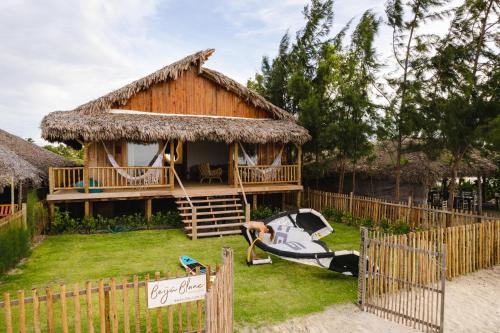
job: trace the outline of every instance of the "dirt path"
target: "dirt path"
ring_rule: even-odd
[[[496,333],[500,332],[500,266],[484,270],[458,278],[446,284],[445,319],[444,324],[445,332],[450,332]],[[294,318],[282,323],[257,329],[248,327],[241,330],[242,333],[259,332],[267,333],[276,332],[294,332],[299,333],[312,332],[316,333],[329,332],[363,333],[374,332],[399,333],[414,333],[419,331],[388,321],[371,314],[362,312],[353,304],[344,304],[332,307],[322,312],[298,318]]]

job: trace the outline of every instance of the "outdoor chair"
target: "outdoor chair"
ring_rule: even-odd
[[[211,183],[212,179],[217,179],[221,184],[222,182],[222,172],[223,172],[222,168],[211,169],[209,163],[204,163],[199,165],[200,179],[200,183],[203,183],[204,180],[208,180],[209,184]]]

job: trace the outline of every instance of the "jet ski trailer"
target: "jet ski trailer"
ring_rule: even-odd
[[[242,228],[242,232],[245,238],[251,247],[255,246],[268,253],[287,260],[307,265],[315,266],[350,275],[358,276],[359,253],[356,251],[331,251],[320,239],[332,233],[333,229],[323,216],[318,212],[312,209],[303,209],[284,212],[261,221],[266,225],[272,227],[275,233],[273,241],[270,240],[270,235],[266,234],[262,240],[258,238],[258,233],[254,230],[250,230],[244,225]],[[250,265],[254,262],[246,262]]]

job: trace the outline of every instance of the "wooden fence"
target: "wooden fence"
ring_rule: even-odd
[[[24,290],[18,290],[16,299],[11,299],[11,293],[4,293],[0,307],[4,313],[2,326],[5,333],[21,332],[49,333],[58,332],[114,332],[170,332],[227,332],[218,330],[221,326],[232,328],[232,313],[233,255],[231,249],[223,249],[223,264],[217,267],[213,288],[211,288],[210,269],[208,265],[206,274],[207,290],[206,299],[172,305],[163,308],[147,309],[147,282],[151,280],[148,273],[141,282],[136,274],[131,281],[126,277],[121,279],[113,278],[93,283],[89,281],[83,286],[77,283],[69,286],[62,284],[57,288],[47,287],[44,294],[33,288],[28,298]],[[152,278],[156,280],[185,276],[181,273],[174,274],[156,272]],[[206,305],[206,314],[203,310]]]
[[[446,251],[444,245],[430,242],[421,235],[390,236],[378,234],[369,235],[367,230],[363,228],[361,242],[358,302],[362,310],[376,314],[384,318],[427,332],[443,332],[444,307],[445,291]]]
[[[207,292],[206,299],[206,332],[227,333],[233,333],[233,295],[234,287],[233,283],[234,279],[233,256],[233,251],[228,248],[223,248],[223,265],[218,271],[218,277],[215,281],[211,289]]]
[[[23,204],[21,210],[19,210],[12,214],[0,218],[0,230],[12,226],[19,226],[23,225],[25,229],[27,226],[27,221],[26,204]]]
[[[13,204],[0,204],[0,218],[6,216],[10,215],[16,211],[17,211],[17,206],[19,205]]]
[[[320,211],[329,208],[351,213],[355,218],[369,218],[376,225],[385,220],[391,223],[399,220],[407,222],[412,228],[418,228],[427,229],[431,228],[464,225],[481,222],[498,220],[498,218],[485,215],[476,215],[472,212],[468,212],[455,210],[444,210],[431,208],[426,205],[414,205],[410,197],[407,203],[396,203],[374,198],[344,194],[335,193],[316,190],[305,189],[303,199],[303,205]]]

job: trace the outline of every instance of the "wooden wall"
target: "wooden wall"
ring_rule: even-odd
[[[100,142],[93,142],[90,146],[88,151],[89,155],[89,167],[102,167],[111,166],[108,160],[103,144],[99,141]],[[114,142],[112,141],[105,141],[104,144],[106,144],[108,151],[114,155],[116,161],[122,166],[127,166],[127,157],[126,153],[127,149],[126,141],[123,140]]]
[[[197,70],[194,68],[186,72],[178,79],[154,85],[150,89],[140,92],[135,95],[123,106],[117,105],[112,106],[116,109],[133,110],[169,114],[206,115],[215,116],[223,116],[253,118],[269,118],[272,116],[267,111],[251,106],[235,94],[227,90],[207,79],[198,75]]]

